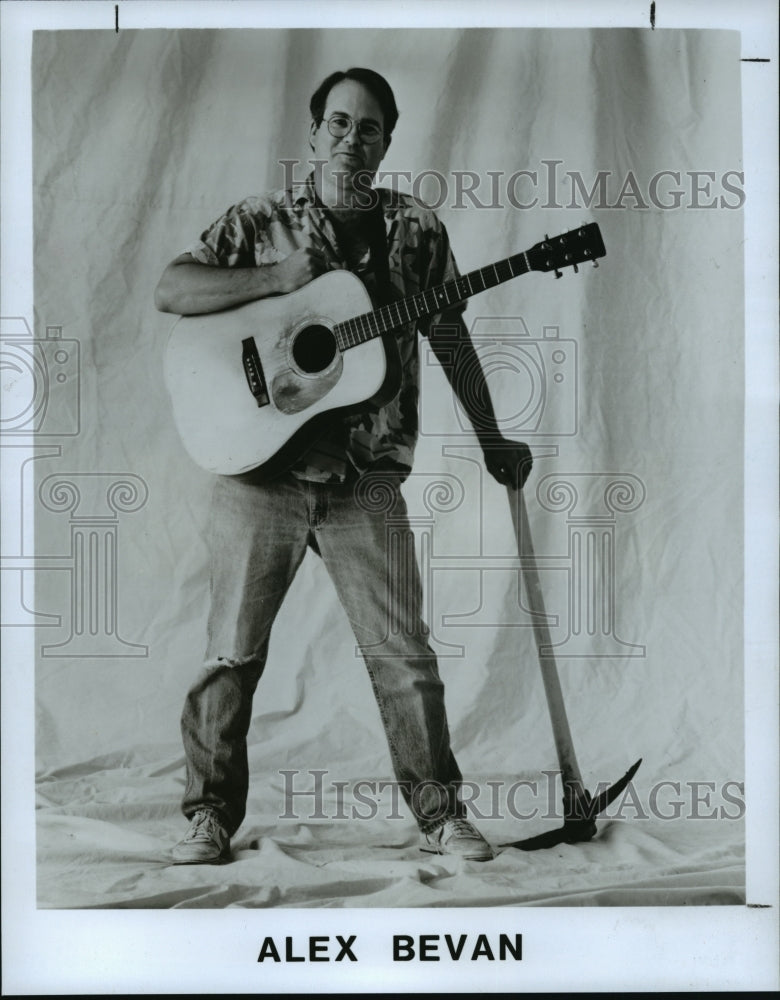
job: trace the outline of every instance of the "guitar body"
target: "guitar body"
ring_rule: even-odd
[[[354,410],[369,402],[382,405],[394,397],[400,386],[400,360],[393,330],[532,270],[548,272],[589,262],[594,264],[607,253],[597,225],[591,222],[512,256],[375,310],[363,283],[353,273],[342,270],[328,272],[291,294],[266,298],[229,311],[181,318],[174,326],[166,350],[164,371],[176,425],[185,447],[195,462],[208,471],[229,476],[249,472],[259,481],[274,477],[294,463],[318,434],[328,413]]]
[[[190,456],[199,466],[215,474],[237,474],[256,469],[259,480],[274,477],[294,462],[316,436],[324,413],[354,409],[369,401],[381,403],[393,398],[399,386],[400,365],[394,340],[384,335],[341,351],[332,333],[334,325],[374,309],[365,286],[354,274],[342,270],[329,272],[290,294],[265,298],[228,311],[179,318],[171,333],[165,354],[164,373],[177,429]]]

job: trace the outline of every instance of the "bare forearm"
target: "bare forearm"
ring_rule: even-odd
[[[155,305],[161,311],[185,315],[217,312],[270,296],[289,293],[303,286],[327,270],[327,265],[321,251],[308,247],[295,251],[278,263],[256,267],[223,267],[200,264],[188,253],[182,254],[168,265],[155,291]]]
[[[454,393],[465,411],[481,444],[500,436],[489,390],[479,359],[462,319],[458,318],[443,323],[441,328],[447,332],[437,336],[433,327],[430,339],[431,346],[441,364]]]
[[[533,464],[533,457],[526,443],[509,440],[504,437],[498,427],[492,401],[485,376],[475,349],[462,320],[459,316],[449,322],[445,316],[438,335],[434,326],[431,331],[431,345],[443,368],[455,394],[466,412],[483,450],[486,468],[499,483],[519,489],[524,486]]]
[[[186,315],[216,312],[272,295],[278,294],[284,290],[277,271],[277,265],[261,267],[235,268],[216,267],[193,262],[172,262],[164,272],[155,292],[155,305],[160,311]]]

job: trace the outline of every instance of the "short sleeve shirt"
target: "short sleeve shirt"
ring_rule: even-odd
[[[401,386],[395,398],[381,407],[367,402],[356,411],[324,423],[324,432],[290,470],[298,478],[319,482],[343,482],[355,471],[362,473],[377,463],[398,470],[402,475],[411,469],[418,430],[419,362],[417,331],[424,333],[439,318],[435,316],[393,330],[401,361]],[[231,208],[184,251],[203,264],[225,267],[245,267],[277,264],[298,249],[311,248],[322,252],[330,269],[347,269],[330,214],[318,200],[311,175],[305,181],[286,189],[244,200]],[[460,276],[451,251],[446,228],[431,209],[408,196],[388,189],[376,189],[382,206],[387,240],[391,300],[406,298]],[[363,282],[376,308],[381,304],[369,251],[349,267]],[[464,308],[460,305],[448,308],[450,314]]]

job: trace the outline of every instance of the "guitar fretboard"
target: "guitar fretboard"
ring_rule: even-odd
[[[366,342],[396,328],[434,314],[499,284],[526,273],[530,270],[527,253],[520,253],[461,276],[454,280],[433,287],[408,298],[399,300],[372,312],[365,313],[336,325],[333,330],[338,346],[342,351]]]

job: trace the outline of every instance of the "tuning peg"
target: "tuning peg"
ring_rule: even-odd
[[[578,273],[578,268],[577,264],[573,264],[573,269],[575,273]]]
[[[594,268],[598,268],[599,266],[598,261],[594,260],[593,263]]]
[[[555,269],[554,273],[555,275],[556,280],[557,279],[562,277],[562,273],[559,270]]]

